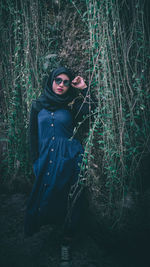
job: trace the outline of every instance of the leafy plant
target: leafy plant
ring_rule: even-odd
[[[117,221],[121,214],[124,200],[128,193],[134,191],[139,190],[138,185],[138,173],[140,161],[145,154],[148,153],[148,148],[150,128],[149,117],[149,71],[148,67],[149,59],[148,41],[145,34],[144,9],[143,1],[137,1],[130,5],[130,14],[124,1],[110,0],[99,1],[95,0],[87,0],[87,17],[89,25],[89,44],[90,65],[89,69],[90,81],[90,91],[95,90],[98,102],[97,111],[94,116],[94,122],[90,122],[90,129],[87,141],[83,164],[89,162],[88,175],[91,179],[91,189],[94,196],[98,195],[98,201],[99,209],[105,206],[105,213],[112,215],[112,211],[116,212],[114,206],[117,210]],[[99,170],[94,171],[94,165]],[[124,16],[121,11],[123,9]],[[91,155],[95,156],[92,159]]]

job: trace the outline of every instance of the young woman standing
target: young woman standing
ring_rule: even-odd
[[[82,161],[82,156],[84,151],[80,142],[76,139],[72,137],[74,128],[77,122],[82,120],[83,116],[89,112],[89,108],[87,92],[87,86],[83,78],[79,76],[74,78],[71,72],[67,68],[61,67],[51,72],[43,93],[37,100],[33,101],[30,116],[30,148],[34,172],[36,179],[28,203],[25,221],[25,233],[27,237],[39,231],[41,225],[48,224],[63,225],[63,238],[61,250],[61,266],[69,266],[69,242],[78,231],[83,212],[84,201],[82,192],[73,206],[70,216],[67,216],[68,212],[68,198],[71,187],[76,184],[80,170],[79,166]],[[82,97],[77,97],[76,89],[79,89]]]

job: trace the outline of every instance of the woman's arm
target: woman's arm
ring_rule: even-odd
[[[93,98],[94,97],[89,96],[88,92],[88,88],[83,78],[79,76],[78,76],[73,80],[71,85],[75,88],[78,88],[80,91],[79,97],[76,98],[73,105],[73,110],[75,121],[76,122],[81,121],[83,119],[83,115],[87,115],[91,112],[90,111],[95,109],[96,108],[96,104]]]
[[[75,80],[72,80],[71,86],[75,88],[79,88],[77,89],[84,90],[86,87],[87,89],[87,86],[84,79],[80,76],[78,76],[73,79]]]

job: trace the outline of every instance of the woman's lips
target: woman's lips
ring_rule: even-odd
[[[60,92],[62,92],[64,90],[61,88],[56,89]]]

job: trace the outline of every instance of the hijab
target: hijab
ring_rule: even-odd
[[[54,111],[58,109],[64,108],[68,108],[68,104],[75,98],[76,94],[75,87],[74,89],[71,85],[65,94],[61,95],[56,94],[53,90],[52,88],[54,79],[59,75],[62,74],[66,74],[71,82],[73,79],[73,75],[70,70],[64,67],[60,67],[55,70],[53,70],[49,76],[49,77],[44,88],[43,92],[39,98],[33,102],[34,107],[38,112],[43,108],[47,109],[51,111]]]

